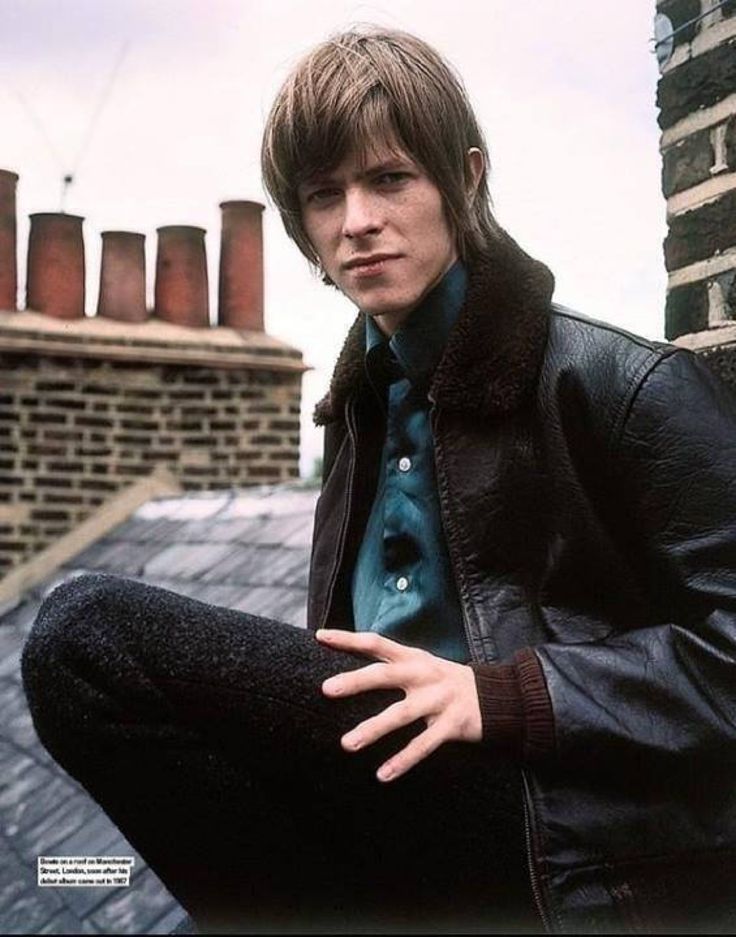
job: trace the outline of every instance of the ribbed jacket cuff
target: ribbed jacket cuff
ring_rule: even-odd
[[[471,663],[475,676],[483,727],[483,740],[512,756],[532,762],[554,751],[554,716],[542,669],[537,657],[530,648],[517,652],[511,664],[493,664]]]

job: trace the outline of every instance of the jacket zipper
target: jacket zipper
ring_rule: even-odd
[[[344,511],[340,529],[337,553],[337,559],[333,569],[326,603],[320,624],[321,628],[325,628],[332,605],[335,586],[342,563],[350,514],[356,462],[357,438],[354,421],[354,408],[353,401],[349,400],[346,405],[346,423],[351,444],[350,458],[348,472],[348,480],[345,492]]]
[[[531,797],[528,781],[525,773],[522,769],[524,825],[525,848],[533,900],[536,908],[546,932],[552,933],[551,924],[540,886],[536,867],[534,863],[530,809]],[[434,406],[434,402],[430,396],[433,407],[430,412],[430,420],[433,436],[436,469],[446,488],[446,477],[440,449],[437,443],[436,429],[439,421],[439,416]],[[455,549],[451,540],[447,535],[447,527],[442,499],[438,488],[440,510],[451,562],[456,572],[458,566],[454,556]],[[469,621],[463,597],[459,590],[459,599],[468,648],[472,654]]]
[[[524,829],[527,861],[533,900],[546,932],[552,933],[552,926],[539,882],[538,874],[533,857],[533,837],[531,819],[531,795],[528,780],[525,772],[522,768],[521,773],[523,784]]]

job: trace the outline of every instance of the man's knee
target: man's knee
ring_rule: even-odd
[[[98,575],[85,575],[63,583],[47,596],[42,604],[23,650],[21,668],[26,696],[39,734],[43,735],[44,727],[57,724],[74,709],[76,695],[84,688],[88,689],[95,669],[95,660],[100,657],[100,636],[120,613],[123,596],[129,583],[114,577]]]
[[[71,647],[79,643],[84,644],[99,626],[101,618],[105,618],[105,611],[112,606],[119,591],[119,580],[109,576],[95,575],[85,575],[63,583],[51,592],[42,603],[24,648],[22,660],[23,676],[48,669],[53,674],[58,666],[66,657]]]

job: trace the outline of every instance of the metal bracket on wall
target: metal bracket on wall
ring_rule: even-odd
[[[684,30],[708,17],[733,0],[721,0],[709,9],[698,16],[687,21],[674,29],[671,19],[666,14],[658,13],[654,21],[654,37],[649,41],[655,45],[653,50],[657,57],[660,67],[662,67],[668,63],[673,53],[675,37]]]

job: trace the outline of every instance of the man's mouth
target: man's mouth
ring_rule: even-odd
[[[374,254],[356,257],[347,262],[343,266],[344,269],[350,271],[355,277],[360,278],[376,276],[384,273],[388,265],[392,262],[398,259],[399,255],[381,254]]]

